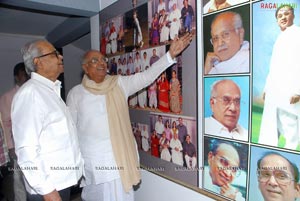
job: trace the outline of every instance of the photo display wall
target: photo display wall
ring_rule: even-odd
[[[264,1],[226,0],[221,2],[214,0],[151,0],[106,21],[100,21],[100,51],[108,57],[109,74],[126,76],[146,71],[167,52],[173,39],[190,31],[194,36],[193,41],[183,54],[177,57],[177,62],[161,74],[152,84],[129,97],[128,103],[131,115],[133,132],[139,153],[142,170],[150,171],[215,199],[244,200],[266,200],[273,196],[279,196],[284,200],[294,200],[300,193],[292,187],[299,183],[300,153],[300,64],[297,60],[300,44],[300,0],[280,0]],[[280,185],[290,188],[289,197],[279,189]],[[274,195],[268,191],[271,182],[275,182],[278,186],[272,190]]]

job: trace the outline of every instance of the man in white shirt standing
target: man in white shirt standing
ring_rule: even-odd
[[[210,105],[213,115],[210,117],[205,118],[205,133],[222,137],[236,139],[246,141],[248,140],[248,131],[240,125],[238,123],[240,112],[241,93],[239,87],[236,83],[231,80],[223,79],[225,80],[219,80],[212,84],[211,90],[210,101]]]
[[[172,162],[178,165],[183,166],[183,156],[182,151],[183,149],[182,144],[178,138],[178,134],[174,134],[174,137],[171,139],[170,144],[172,158]]]
[[[181,11],[177,8],[177,4],[175,3],[173,3],[172,7],[172,11],[171,11],[169,16],[170,26],[170,39],[173,40],[175,40],[173,39],[179,36],[179,31],[181,27],[181,20],[180,22],[181,15]]]
[[[299,36],[300,32],[300,28],[294,24],[294,9],[289,5],[284,4],[278,8],[275,14],[276,19],[281,32],[277,38],[273,47],[272,55],[270,65],[269,73],[267,77],[263,96],[264,102],[264,106],[258,143],[274,146],[278,146],[278,140],[281,133],[285,138],[285,143],[284,147],[290,149],[296,149],[300,142],[299,122],[300,116],[300,84],[299,80],[300,66],[298,59],[299,55],[298,53],[300,45],[300,41]]]
[[[91,50],[85,53],[82,63],[82,67],[85,73],[81,84],[74,87],[68,94],[67,103],[70,108],[75,123],[77,127],[81,150],[85,163],[85,171],[86,175],[82,183],[83,188],[81,196],[83,200],[92,201],[104,201],[117,200],[130,201],[134,200],[133,191],[133,186],[138,184],[140,180],[139,164],[136,144],[132,131],[129,114],[127,99],[131,95],[150,84],[167,68],[175,62],[173,59],[189,44],[192,36],[188,34],[177,40],[172,44],[168,53],[146,71],[127,76],[111,76],[107,75],[107,67],[106,58],[99,51]]]
[[[27,74],[31,74],[31,79],[26,82],[18,91],[14,97],[12,105],[12,114],[11,112],[13,134],[15,145],[15,151],[18,158],[18,163],[25,177],[25,184],[27,192],[27,200],[32,201],[57,201],[69,201],[70,195],[70,187],[77,184],[78,180],[82,177],[83,160],[81,156],[78,140],[75,127],[68,109],[60,96],[61,83],[56,79],[63,71],[63,57],[47,40],[38,40],[26,44],[21,50]]]
[[[155,129],[159,137],[161,137],[161,136],[163,132],[165,127],[163,121],[163,119],[161,115],[159,115],[157,121],[155,123]]]

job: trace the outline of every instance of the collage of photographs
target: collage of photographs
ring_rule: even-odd
[[[130,97],[128,101],[129,108],[139,113],[140,121],[135,118],[132,122],[132,128],[139,152],[142,166],[164,168],[162,175],[198,188],[222,198],[236,200],[268,200],[274,197],[280,197],[284,200],[294,200],[300,197],[299,171],[300,167],[300,89],[299,79],[300,67],[296,60],[298,55],[297,51],[300,46],[300,0],[274,0],[260,1],[238,0],[203,0],[200,5],[196,0],[149,0],[148,2],[100,24],[100,50],[108,59],[109,73],[127,76],[147,70],[154,63],[167,52],[170,44],[175,37],[179,37],[188,32],[193,33],[202,46],[194,48],[195,56],[198,48],[202,48],[202,58],[183,58],[190,55],[179,56],[176,63],[165,71],[150,85]],[[195,114],[185,111],[186,106],[195,111],[200,107],[204,113]],[[197,84],[197,89],[187,85],[189,79],[193,79]],[[187,105],[187,99],[195,99],[194,105]],[[189,63],[192,59],[196,60],[196,66]],[[186,76],[190,72],[194,77]],[[196,105],[201,99],[202,105]],[[201,28],[196,26],[201,24]]]
[[[300,0],[236,1],[223,1],[212,0],[203,3],[203,44],[204,50],[203,61],[203,99],[204,155],[203,188],[223,197],[235,200],[297,200],[300,196],[299,170],[300,166],[300,139],[299,120],[300,110],[299,80],[297,75],[300,71],[299,65],[296,61],[297,50],[300,45],[299,35],[300,31],[299,25],[300,15]]]

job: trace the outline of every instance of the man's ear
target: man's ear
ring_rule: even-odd
[[[85,74],[88,74],[87,68],[87,64],[82,64],[82,68]]]
[[[245,33],[244,28],[239,28],[239,36],[241,46],[244,40],[244,35]]]
[[[41,70],[40,60],[38,58],[34,58],[33,60],[33,64],[34,64],[36,68],[36,72],[39,72],[40,68]]]
[[[208,154],[208,164],[210,167],[210,165],[213,155],[212,151],[211,150]]]
[[[210,98],[210,99],[209,103],[210,101],[210,107],[212,111],[213,114],[213,107],[216,101],[214,98]]]
[[[299,183],[295,183],[295,198],[300,198],[300,184]]]
[[[39,59],[38,58],[34,58],[33,61],[33,63],[36,67],[39,61]]]

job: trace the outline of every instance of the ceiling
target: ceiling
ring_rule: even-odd
[[[108,19],[115,17],[125,11],[132,9],[132,0],[0,0],[0,33],[22,35],[27,35],[45,38],[57,48],[63,47],[70,43],[85,51],[91,48],[90,21],[90,17],[94,16],[100,13],[100,23]],[[137,0],[137,7],[148,1],[149,0]]]
[[[90,17],[99,13],[100,9],[99,4],[100,0],[87,0],[83,1],[79,0],[66,0],[64,1],[58,0],[0,0],[0,33],[23,35],[28,35],[46,38],[48,40],[57,47],[62,47],[70,43],[72,43],[83,50],[90,49]]]

